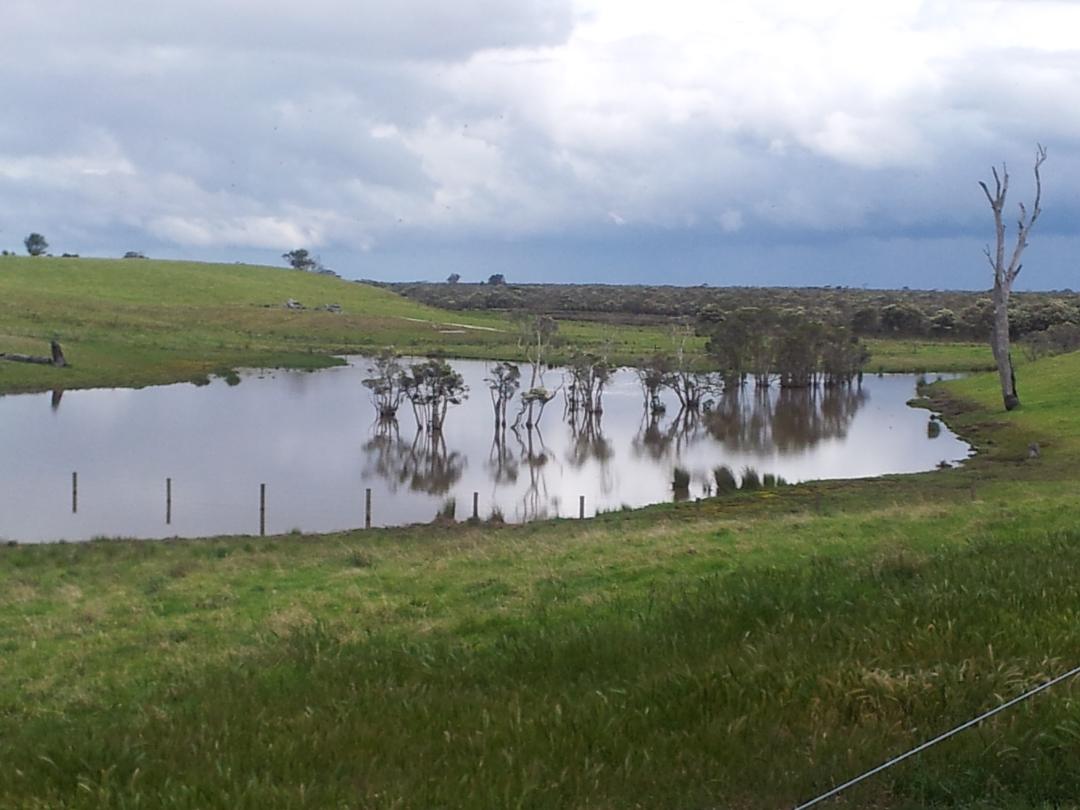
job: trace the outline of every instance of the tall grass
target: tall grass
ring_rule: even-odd
[[[698,579],[691,587],[660,588],[646,598],[611,597],[584,613],[553,620],[559,591],[540,593],[525,619],[469,642],[443,632],[406,639],[369,627],[359,634],[346,623],[308,622],[264,643],[251,659],[214,664],[174,680],[145,703],[111,702],[108,709],[14,718],[9,709],[0,721],[0,805],[54,807],[451,807],[488,808],[789,806],[1066,668],[1076,647],[1075,605],[1080,604],[1080,533],[1041,534],[1017,531],[926,556],[905,552],[852,562],[816,557],[801,564]],[[851,793],[846,806],[1033,806],[1069,802],[1080,793],[1080,685],[1074,683],[934,750]],[[1023,632],[1009,632],[1012,617],[1023,617]]]

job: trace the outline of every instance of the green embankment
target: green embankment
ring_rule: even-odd
[[[1024,408],[1004,415],[991,374],[948,383],[947,417],[984,450],[964,468],[920,475],[811,485],[524,527],[455,526],[300,536],[159,542],[122,541],[0,549],[0,806],[16,808],[655,808],[776,808],[807,798],[1078,663],[1080,642],[1080,411],[1075,402],[1080,353],[1031,363],[1019,377]],[[866,783],[831,807],[1069,807],[1080,793],[1080,683],[1057,688]],[[1042,457],[1028,459],[1028,443],[1038,441]]]
[[[280,268],[142,260],[0,257],[0,352],[47,355],[49,338],[59,337],[72,368],[62,370],[0,361],[0,392],[107,386],[134,386],[199,379],[237,367],[281,366],[316,367],[335,363],[330,354],[371,352],[391,344],[404,353],[480,358],[521,359],[515,326],[504,316],[435,310],[375,287]],[[556,361],[573,349],[607,348],[616,362],[627,363],[672,347],[669,331],[655,326],[617,326],[568,321],[559,328],[566,345],[551,356]],[[985,367],[990,353],[985,347],[958,343],[926,344],[877,340],[869,369],[944,371]],[[290,297],[309,308],[298,312],[283,307]],[[338,303],[343,311],[337,314],[313,308]],[[696,338],[690,348],[701,352],[704,340]]]

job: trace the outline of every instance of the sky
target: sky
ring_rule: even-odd
[[[114,257],[134,249],[153,257],[283,264],[281,253],[304,247],[346,278],[475,281],[502,272],[509,281],[885,287],[984,289],[992,282],[983,248],[993,235],[990,207],[977,184],[1004,162],[1010,174],[1010,236],[1018,202],[1032,203],[1035,143],[1045,144],[1043,214],[1032,232],[1018,289],[1080,288],[1080,2],[965,0],[942,2],[839,0],[394,0],[5,0],[0,6],[4,45],[0,54],[0,247],[18,251],[30,231],[46,234],[52,251]]]

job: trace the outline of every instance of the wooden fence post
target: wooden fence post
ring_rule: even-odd
[[[166,524],[171,525],[171,515],[172,497],[171,493],[172,487],[172,481],[171,477],[166,477]]]
[[[367,488],[365,494],[365,528],[370,528],[372,520],[372,492],[371,488]]]
[[[266,484],[262,483],[260,486],[260,536],[265,536],[265,525],[266,503]]]
[[[472,518],[475,520],[479,518],[478,511],[478,492],[474,491],[473,496]]]
[[[78,476],[77,472],[72,472],[72,514],[77,514],[78,498]]]
[[[579,498],[579,519],[585,519],[585,496],[581,495]]]

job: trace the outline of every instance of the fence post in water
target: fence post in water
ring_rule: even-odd
[[[265,536],[265,514],[266,492],[266,484],[262,483],[260,486],[260,536]]]
[[[581,495],[579,498],[579,519],[585,519],[585,496]]]
[[[365,528],[370,528],[372,520],[372,492],[371,488],[367,488],[365,494]]]
[[[73,514],[77,513],[78,497],[78,476],[77,472],[72,472],[72,512]]]
[[[474,491],[473,496],[472,518],[475,520],[479,518],[478,511],[478,492]]]
[[[171,525],[171,505],[172,501],[171,492],[172,479],[167,477],[166,482],[166,524]]]

